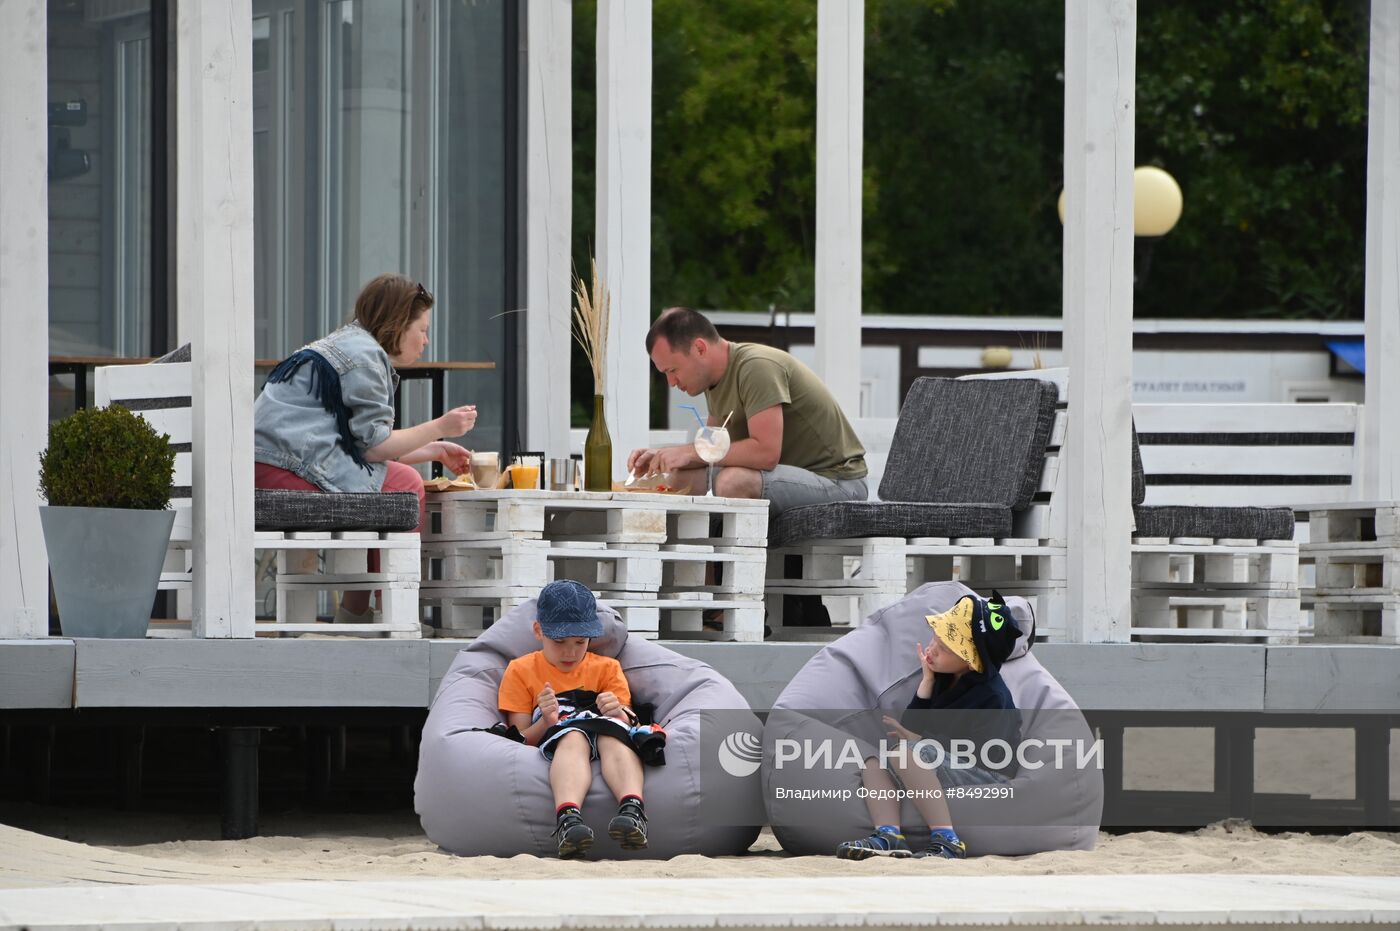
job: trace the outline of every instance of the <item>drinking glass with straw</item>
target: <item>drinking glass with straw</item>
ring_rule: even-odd
[[[714,466],[725,458],[731,448],[731,440],[726,426],[732,414],[732,410],[720,426],[708,426],[693,406],[686,405],[695,415],[700,423],[694,442],[694,447],[698,456],[707,463],[707,488],[706,497],[713,497]]]

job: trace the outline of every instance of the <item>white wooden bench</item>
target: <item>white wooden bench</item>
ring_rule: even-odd
[[[879,490],[892,500],[842,503],[794,509],[780,516],[770,527],[769,573],[766,590],[770,623],[776,637],[831,636],[830,628],[786,628],[780,607],[782,594],[820,595],[831,611],[833,627],[848,627],[899,599],[923,582],[957,578],[972,586],[1004,581],[1003,594],[1025,594],[1035,604],[1063,596],[1063,530],[1055,537],[1051,528],[1051,496],[1058,479],[1058,447],[1064,421],[1060,396],[1063,373],[1023,373],[1050,386],[978,386],[994,379],[920,379],[906,398]],[[783,569],[789,556],[801,558],[802,579],[786,578]],[[946,537],[923,535],[912,528],[948,533]],[[854,601],[855,611],[838,609]]]
[[[274,620],[256,620],[259,610],[255,593],[250,592],[247,617],[235,619],[236,635],[322,633],[418,637],[420,633],[418,594],[420,574],[419,535],[411,532],[385,532],[362,529],[283,529],[255,531],[255,546],[261,570],[276,567],[276,602]],[[150,636],[190,637],[188,594],[192,581],[191,459],[192,455],[191,362],[104,366],[95,368],[95,403],[101,407],[115,402],[134,410],[169,438],[176,452],[175,489],[171,504],[177,514],[159,590],[175,592],[178,604],[175,623],[153,623]],[[320,620],[329,594],[348,590],[378,590],[381,594],[381,619],[375,623],[343,624]],[[283,526],[276,513],[279,497],[314,493],[258,493],[258,521]],[[387,499],[395,496],[341,496],[315,494],[329,503],[322,511],[327,526],[336,523],[334,507],[349,503],[351,499]],[[367,572],[367,555],[372,549],[382,552],[379,572]],[[394,502],[393,510],[402,511],[407,502]]]
[[[1315,642],[1400,643],[1400,539],[1395,522],[1400,519],[1400,503],[1360,501],[1359,477],[1362,406],[1350,404],[1225,404],[1221,405],[1138,405],[1136,409],[1148,476],[1147,503],[1206,505],[1225,503],[1259,506],[1286,505],[1298,511],[1300,605],[1303,611],[1299,634]],[[1240,606],[1222,605],[1218,609],[1237,612]]]
[[[1159,434],[1169,436],[1186,424],[1201,424],[1193,445],[1144,445],[1144,458],[1152,462],[1148,493],[1148,502],[1207,504],[1223,501],[1260,506],[1287,504],[1299,513],[1300,602],[1304,612],[1299,634],[1315,642],[1400,643],[1400,547],[1400,502],[1360,500],[1361,406],[1350,404],[1278,404],[1274,405],[1139,405],[1139,423],[1152,423]],[[1183,473],[1203,473],[1183,485]],[[1251,475],[1250,484],[1238,484],[1240,475]],[[1241,434],[1253,445],[1240,445]]]
[[[1012,535],[1001,538],[912,538],[907,541],[908,572],[905,591],[911,591],[928,582],[953,578],[987,595],[994,589],[1005,595],[1025,596],[1035,612],[1037,639],[1062,640],[1068,636],[1065,602],[1066,580],[1066,497],[1061,452],[1069,422],[1070,381],[1065,367],[972,376],[979,379],[1031,378],[1053,384],[1058,392],[1054,422],[1045,451],[1039,486],[1029,507],[1014,513]]]
[[[1343,502],[1355,498],[1359,407],[1351,404],[1139,404],[1134,409],[1146,485],[1145,508],[1300,508],[1310,502]],[[1195,631],[1210,631],[1209,639],[1260,638],[1260,631],[1273,631],[1272,642],[1285,642],[1312,634],[1302,609],[1311,570],[1296,563],[1308,554],[1293,541],[1308,539],[1306,526],[1287,532],[1287,539],[1233,538],[1150,539],[1140,533],[1135,544],[1135,630],[1157,636],[1192,636]]]

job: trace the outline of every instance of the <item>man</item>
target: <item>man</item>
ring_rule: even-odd
[[[806,505],[867,498],[865,451],[837,402],[818,376],[787,352],[756,344],[726,341],[705,316],[689,308],[671,307],[660,315],[647,334],[646,347],[653,363],[670,384],[695,397],[704,392],[710,414],[708,422],[716,426],[726,421],[732,444],[715,479],[715,495],[738,498],[767,498],[771,514]],[[705,465],[691,445],[633,450],[627,465],[637,476],[667,471],[678,475],[677,485],[700,495],[706,490]]]

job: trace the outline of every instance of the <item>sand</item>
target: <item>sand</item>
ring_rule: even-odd
[[[174,815],[18,804],[0,805],[0,888],[73,883],[136,883],[429,878],[473,879],[803,877],[917,875],[1180,874],[1400,875],[1400,832],[1359,832],[1342,835],[1262,832],[1244,822],[1226,821],[1195,831],[1101,834],[1093,851],[1045,853],[1022,858],[978,857],[962,862],[868,860],[855,864],[832,857],[792,857],[782,851],[771,832],[765,830],[746,856],[717,858],[686,856],[660,862],[566,862],[533,856],[464,858],[441,852],[424,836],[414,814],[265,813],[260,823],[261,836],[243,841],[220,841],[217,814]],[[1319,799],[1350,797],[1353,790],[1352,735],[1347,730],[1261,729],[1256,747],[1257,791],[1292,792]],[[1212,778],[1210,731],[1154,728],[1129,730],[1125,788],[1209,790]],[[1400,740],[1391,735],[1391,798],[1400,797]]]
[[[421,833],[412,815],[308,815],[263,819],[264,836],[242,841],[188,840],[151,842],[151,838],[208,834],[211,820],[35,809],[6,812],[7,820],[26,822],[45,834],[0,825],[0,888],[98,882],[137,883],[434,878],[472,879],[653,878],[807,878],[833,876],[1122,874],[1222,873],[1226,874],[1400,875],[1400,833],[1361,832],[1344,835],[1267,834],[1241,822],[1222,822],[1190,833],[1143,832],[1120,835],[1102,833],[1094,851],[1045,853],[1022,858],[984,857],[958,862],[872,860],[853,864],[830,857],[793,857],[782,852],[772,834],[765,831],[746,856],[713,858],[685,856],[662,862],[567,862],[531,856],[462,858],[439,851]]]

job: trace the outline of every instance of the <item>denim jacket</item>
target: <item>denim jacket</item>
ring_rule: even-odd
[[[394,427],[393,394],[398,382],[387,353],[367,330],[353,322],[300,349],[276,367],[254,406],[254,460],[285,469],[329,492],[380,492],[388,469],[385,463],[364,461],[363,452],[386,441]]]

